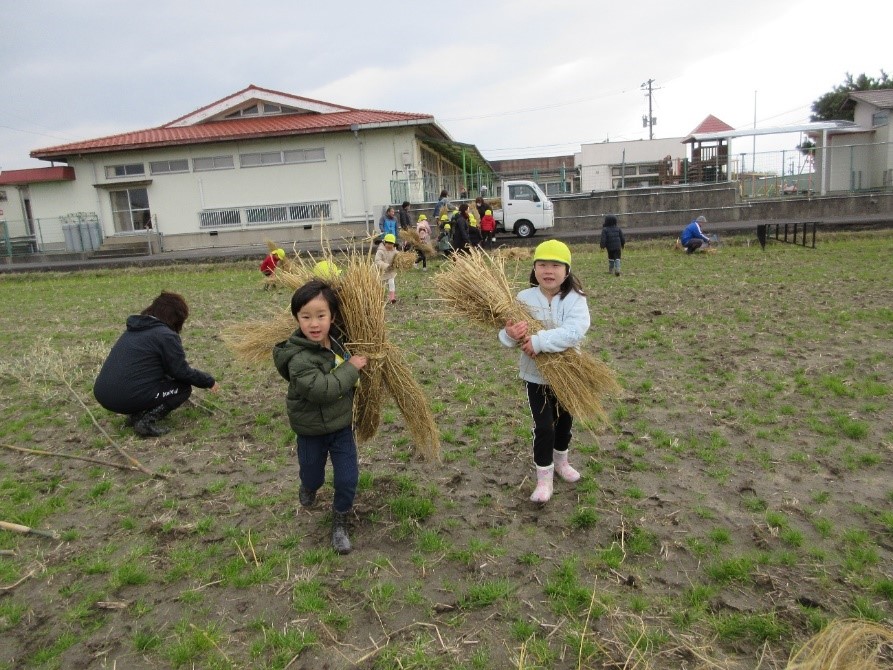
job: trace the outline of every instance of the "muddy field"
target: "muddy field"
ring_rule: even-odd
[[[60,539],[0,531],[0,668],[682,668],[784,668],[791,652],[831,620],[850,617],[890,624],[893,616],[893,366],[893,237],[881,234],[824,239],[816,250],[730,239],[717,254],[686,257],[658,244],[627,246],[622,277],[608,276],[606,258],[590,247],[574,248],[574,267],[587,289],[593,324],[585,346],[618,372],[624,391],[608,408],[612,424],[598,434],[576,431],[571,458],[584,477],[574,486],[556,480],[555,497],[543,507],[529,502],[533,474],[529,420],[513,352],[502,349],[492,333],[443,313],[432,289],[431,272],[412,271],[398,277],[398,305],[387,310],[390,331],[426,392],[441,433],[443,463],[424,462],[414,453],[397,407],[387,404],[378,436],[361,446],[361,485],[352,519],[353,554],[341,557],[329,550],[331,487],[325,486],[311,511],[297,505],[297,466],[284,409],[285,384],[270,366],[249,367],[235,360],[219,338],[222,327],[286,306],[288,290],[264,290],[254,264],[0,277],[0,444],[125,464],[113,441],[156,475],[54,456],[0,449],[0,520],[59,532]],[[184,293],[193,311],[182,334],[190,363],[219,377],[222,394],[195,393],[195,404],[171,415],[169,436],[140,440],[118,417],[99,408],[90,392],[93,377],[128,314],[140,311],[162,287]],[[529,261],[518,261],[518,278],[529,272]]]

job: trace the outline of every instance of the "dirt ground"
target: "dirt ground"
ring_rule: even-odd
[[[183,336],[193,364],[249,381],[229,384],[221,400],[197,393],[198,404],[172,415],[170,435],[150,440],[136,440],[120,419],[91,407],[110,436],[161,479],[77,461],[8,452],[0,453],[6,503],[60,500],[40,526],[69,532],[69,540],[3,535],[3,547],[14,548],[0,590],[0,668],[37,667],[84,668],[466,668],[695,667],[782,668],[792,648],[829,619],[856,616],[890,622],[893,611],[892,465],[891,270],[849,270],[829,261],[829,274],[790,275],[791,249],[755,263],[729,250],[725,260],[705,259],[699,275],[691,277],[676,256],[663,276],[628,261],[629,271],[618,280],[602,274],[603,257],[592,254],[583,278],[592,291],[593,330],[586,345],[618,371],[625,392],[608,407],[613,424],[596,435],[577,430],[572,460],[584,476],[577,485],[556,481],[554,498],[546,505],[533,505],[529,427],[514,355],[500,349],[489,334],[440,319],[427,277],[418,272],[400,285],[401,303],[388,316],[416,376],[435,405],[445,462],[424,462],[411,454],[398,412],[388,405],[379,434],[360,448],[361,470],[369,478],[357,496],[352,522],[353,554],[339,558],[327,553],[332,488],[325,486],[313,510],[297,506],[297,466],[280,401],[285,389],[268,370],[242,373],[218,339],[202,350],[195,343],[215,319],[210,307],[198,309]],[[63,409],[52,420],[4,430],[3,443],[123,462],[64,389],[42,394],[6,376],[1,394],[6,414],[35,412],[48,401]],[[394,502],[405,495],[434,503],[429,515],[402,519]],[[473,603],[473,586],[509,584],[495,602]],[[310,635],[316,643],[299,652],[275,639],[273,632]],[[870,426],[863,438],[840,435],[847,419]],[[314,608],[296,594],[307,584],[321,584]],[[737,560],[746,574],[722,576]],[[424,545],[425,531],[435,531],[440,544]],[[12,481],[28,483],[35,497],[27,497]],[[219,301],[245,299],[247,288]]]

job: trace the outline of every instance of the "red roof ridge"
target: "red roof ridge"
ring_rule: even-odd
[[[710,113],[694,130],[689,133],[689,136],[696,134],[717,132],[734,130],[734,128]]]

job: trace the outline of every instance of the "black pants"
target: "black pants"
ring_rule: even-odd
[[[188,400],[192,392],[192,386],[187,383],[179,382],[175,380],[168,380],[161,383],[158,388],[156,395],[145,407],[141,407],[138,411],[149,410],[161,405],[165,406],[168,412],[175,410]]]
[[[426,257],[422,250],[418,249],[420,250],[417,250],[417,258],[419,259],[416,261],[421,263],[423,268],[427,267],[426,261]]]
[[[573,418],[570,413],[561,407],[550,386],[525,382],[528,401],[534,423],[534,461],[537,466],[546,467],[553,464],[553,450],[566,451],[570,443]]]
[[[621,248],[613,249],[608,248],[607,250],[608,260],[616,260],[621,258],[622,250]]]
[[[685,245],[687,253],[694,253],[698,249],[702,247],[704,243],[700,238],[694,238]]]

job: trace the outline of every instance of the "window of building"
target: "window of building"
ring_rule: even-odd
[[[105,173],[107,178],[125,177],[130,176],[145,175],[145,167],[143,163],[137,163],[135,164],[129,164],[106,166]]]
[[[284,151],[284,163],[297,163],[325,161],[325,150],[322,148],[316,148],[314,149],[308,149],[288,150]]]
[[[116,232],[129,232],[151,228],[151,216],[147,190],[143,188],[134,188],[112,191],[110,192],[111,206],[114,224]]]
[[[4,190],[0,190],[0,201],[7,201],[7,192]]]
[[[225,156],[220,156],[197,158],[193,158],[193,171],[203,171],[229,169],[234,169],[234,159],[230,154]]]
[[[889,121],[889,110],[882,110],[877,112],[872,115],[872,126],[875,127],[888,125]]]
[[[240,154],[240,163],[241,167],[253,167],[257,166],[282,164],[282,153],[277,151],[275,152],[263,152]]]
[[[151,174],[171,173],[184,172],[188,172],[189,168],[187,159],[180,159],[178,160],[155,161],[149,163]]]

